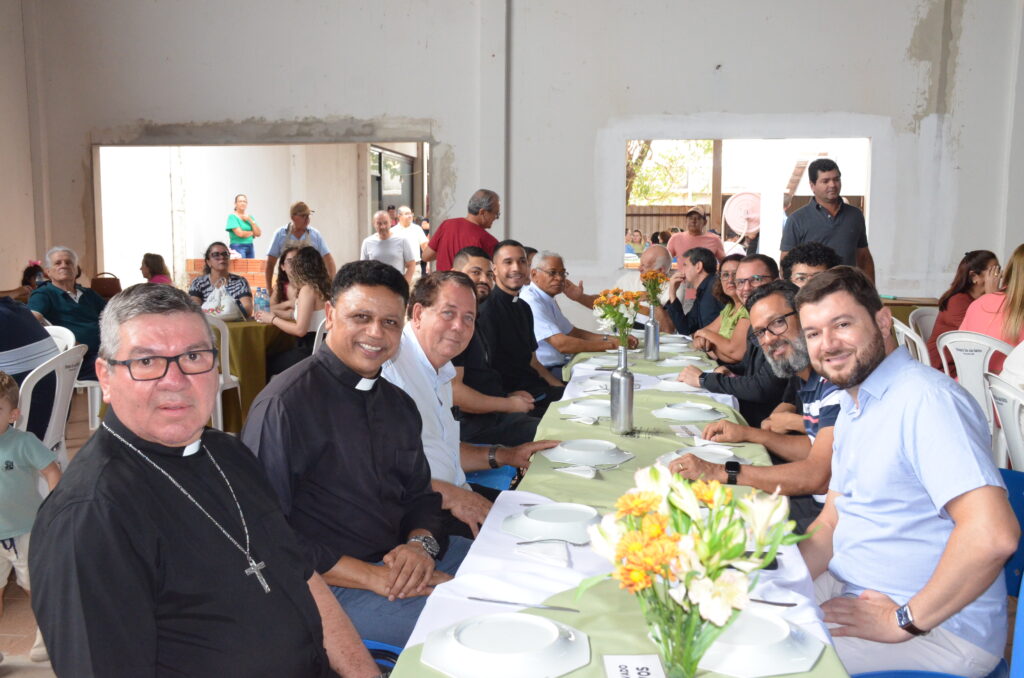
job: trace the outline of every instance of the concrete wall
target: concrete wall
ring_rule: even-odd
[[[590,290],[615,279],[623,218],[623,145],[627,138],[729,138],[866,137],[872,140],[869,223],[882,292],[900,294],[935,294],[943,288],[964,250],[986,246],[1001,252],[1022,239],[1015,178],[1023,177],[1021,114],[1021,0],[868,0],[858,3],[662,0],[628,3],[588,0],[458,0],[235,2],[101,0],[24,0],[24,38],[37,238],[66,241],[86,252],[86,270],[93,251],[90,143],[293,143],[301,141],[431,141],[432,217],[461,215],[470,192],[483,184],[503,192],[503,215],[494,232],[565,252],[569,269],[582,274]],[[2,5],[13,16],[16,2]]]

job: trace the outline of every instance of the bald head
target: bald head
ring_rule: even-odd
[[[661,244],[652,245],[641,255],[639,263],[639,269],[641,273],[654,270],[658,270],[668,275],[671,275],[672,257],[667,248]]]

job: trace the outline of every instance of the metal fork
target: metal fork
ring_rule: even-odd
[[[539,539],[529,540],[516,542],[516,545],[526,545],[538,543],[561,543],[576,546],[586,546],[590,541],[581,542],[577,542],[565,539],[555,538],[543,538]]]

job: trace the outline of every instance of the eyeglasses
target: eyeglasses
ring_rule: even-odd
[[[136,381],[148,381],[161,379],[166,375],[171,363],[176,363],[182,374],[187,375],[195,375],[207,373],[215,368],[218,349],[201,349],[186,352],[175,356],[152,356],[123,360],[108,359],[106,364],[127,366],[131,378]]]
[[[814,272],[812,273],[805,273],[793,274],[791,278],[792,282],[801,284],[805,283],[810,280],[821,272]]]
[[[558,278],[567,279],[569,274],[567,270],[541,269],[536,269],[543,272],[549,276],[553,278]]]
[[[748,278],[740,279],[736,278],[735,283],[737,287],[742,287],[748,284],[757,286],[763,282],[768,282],[772,280],[771,276],[763,275],[755,275]]]
[[[735,280],[735,272],[720,272],[719,277],[723,280]]]
[[[755,330],[753,330],[753,334],[758,341],[762,341],[766,334],[770,333],[775,336],[779,336],[788,329],[788,323],[787,318],[796,314],[795,310],[771,320],[766,327]]]
[[[230,258],[230,253],[226,251],[217,251],[209,253],[209,258],[213,259],[216,258]]]

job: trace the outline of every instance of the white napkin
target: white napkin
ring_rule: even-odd
[[[580,415],[567,420],[571,422],[584,424],[587,425],[594,425],[597,423],[597,419],[593,417],[584,416]]]
[[[588,479],[593,479],[596,477],[597,471],[594,467],[586,466],[567,466],[553,469],[556,471]]]
[[[516,553],[545,563],[557,565],[563,567],[572,567],[572,562],[568,544],[561,542],[547,542],[539,543],[518,545],[514,548]],[[494,597],[492,593],[490,597]]]
[[[682,437],[690,437],[697,439],[702,434],[702,427],[686,424],[688,425],[670,425],[669,429],[676,433],[677,436]]]

